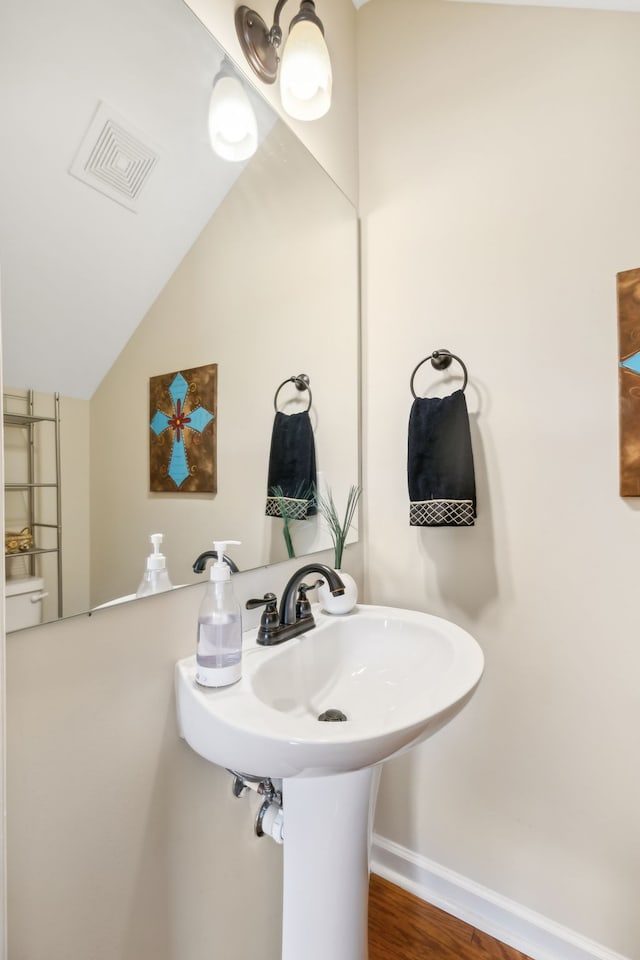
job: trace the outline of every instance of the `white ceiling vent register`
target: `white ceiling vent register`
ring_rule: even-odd
[[[159,159],[159,154],[145,143],[138,131],[134,131],[130,123],[105,102],[101,102],[69,170],[73,176],[134,212],[138,211],[140,194],[147,183]]]

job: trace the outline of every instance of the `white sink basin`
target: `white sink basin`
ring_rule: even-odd
[[[274,647],[257,646],[255,630],[244,635],[242,680],[230,687],[206,690],[195,682],[195,656],[178,662],[176,669],[177,710],[181,734],[196,752],[215,764],[254,776],[275,778],[318,777],[354,771],[379,763],[432,734],[453,717],[469,699],[482,675],[484,660],[479,644],[463,629],[439,617],[398,608],[358,605],[352,613],[342,617],[328,616],[315,607],[316,629]],[[345,713],[347,722],[319,722],[317,717],[332,707]]]

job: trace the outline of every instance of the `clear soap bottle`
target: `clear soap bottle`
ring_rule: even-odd
[[[163,540],[163,533],[150,534],[150,540],[153,546],[153,551],[147,558],[145,571],[135,596],[140,597],[171,590],[172,586],[166,567],[166,557],[159,551]]]
[[[223,559],[228,544],[239,544],[239,541],[213,541],[218,560],[210,566],[210,579],[199,611],[196,662],[196,682],[207,687],[219,687],[231,684],[239,680],[241,676],[242,632],[241,607],[233,592],[230,567]]]

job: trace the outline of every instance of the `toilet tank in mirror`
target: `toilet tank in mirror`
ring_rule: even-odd
[[[330,489],[340,510],[359,477],[358,369],[358,227],[355,208],[245,77],[240,80],[256,119],[257,149],[243,160],[224,160],[213,151],[208,131],[209,101],[219,71],[235,72],[223,49],[181,0],[114,0],[108,4],[6,0],[1,13],[0,54],[5,79],[0,111],[5,148],[0,153],[0,249],[4,392],[5,432],[5,530],[23,534],[28,547],[5,554],[8,580],[38,579],[38,621],[74,615],[135,594],[143,574],[152,532],[164,534],[162,549],[174,587],[200,581],[192,562],[218,538],[242,541],[228,551],[240,571],[285,560],[289,554],[282,518],[265,516],[274,398],[282,382],[302,374],[309,378],[310,393],[289,382],[278,392],[277,409],[288,415],[310,410],[320,491]],[[215,491],[150,490],[151,379],[216,364]],[[289,522],[293,552],[300,558],[332,544],[320,517]],[[175,423],[168,432],[167,465],[181,433]],[[176,420],[176,404],[163,412]]]

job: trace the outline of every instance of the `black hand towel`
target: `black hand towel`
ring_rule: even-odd
[[[408,481],[410,505],[410,526],[456,526],[473,525],[476,514],[476,499],[474,470],[468,414],[464,394],[460,389],[443,398],[415,398],[411,409],[408,436]]]
[[[279,411],[275,415],[272,433],[269,464],[266,508],[265,512],[267,516],[281,517],[284,509],[290,519],[303,519],[316,513],[315,497],[316,475],[315,442],[308,411],[287,415]]]

